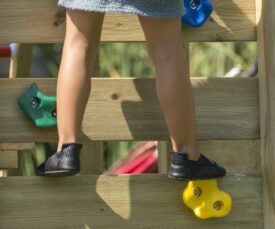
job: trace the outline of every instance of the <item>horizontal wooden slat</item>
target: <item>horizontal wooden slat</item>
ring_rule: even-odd
[[[220,180],[219,186],[231,195],[233,200],[232,212],[223,219],[200,220],[182,203],[181,196],[186,183],[169,179],[166,175],[148,174],[144,175],[96,176],[92,175],[57,178],[25,177],[19,177],[0,178],[0,200],[1,204],[0,217],[0,228],[11,229],[18,228],[23,229],[58,228],[166,228],[198,228],[208,229],[212,228],[235,229],[263,229],[261,175],[238,175],[228,176]]]
[[[13,168],[18,168],[18,155],[17,151],[1,151],[0,149],[0,169]]]
[[[63,7],[57,7],[57,0],[0,0],[0,43],[9,43],[13,42],[24,43],[60,43],[64,41],[65,25],[65,12]],[[213,41],[256,40],[255,5],[255,0],[213,0],[215,11],[212,15],[210,20],[202,27],[198,29],[183,28],[184,39],[187,41]],[[144,41],[144,36],[136,15],[118,14],[107,13],[105,20],[102,35],[102,41],[110,42],[113,41]]]
[[[93,140],[169,140],[169,137],[163,114],[156,96],[155,79],[133,78],[118,78],[114,79],[108,78],[92,78],[92,90],[85,114],[82,129],[84,134]],[[198,139],[259,139],[258,88],[258,79],[252,78],[192,78],[192,82],[195,98],[196,117],[198,129]],[[26,142],[30,141],[43,142],[51,142],[57,140],[57,135],[56,128],[41,129],[35,128],[33,124],[29,119],[20,109],[17,104],[17,99],[29,86],[33,82],[37,82],[41,91],[47,95],[55,95],[56,83],[56,79],[0,79],[0,129],[6,131],[0,131],[0,142]]]
[[[218,162],[227,168],[227,172],[252,172],[254,171],[261,172],[261,168],[260,145],[260,140],[202,140],[197,142],[199,150],[212,159]]]
[[[25,150],[32,149],[35,145],[35,143],[9,143],[11,142],[7,143],[8,142],[2,143],[0,141],[0,150]]]
[[[247,139],[243,140],[201,140],[197,141],[197,145],[200,152],[222,165],[226,168],[227,172],[238,172],[242,173],[253,172],[261,172],[260,140],[254,140]],[[163,146],[164,148],[158,151],[161,155],[159,158],[159,168],[162,173],[167,173],[169,167],[170,161],[170,153],[166,153],[172,148],[171,141],[169,141],[167,146],[167,144]],[[159,143],[163,145],[163,142]]]
[[[15,176],[19,176],[19,169],[15,168],[17,169],[0,169],[0,177]],[[1,229],[1,224],[0,227]],[[0,210],[1,212],[1,208]]]

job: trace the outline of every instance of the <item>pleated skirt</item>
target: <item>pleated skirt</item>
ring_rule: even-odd
[[[183,4],[183,0],[58,0],[58,5],[69,9],[73,9],[89,11],[101,12],[126,13],[130,13],[161,19],[172,19],[183,15],[184,11]]]

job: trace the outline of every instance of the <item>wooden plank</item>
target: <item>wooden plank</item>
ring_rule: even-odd
[[[4,169],[9,168],[9,169],[14,168],[18,168],[18,158],[17,151],[0,151],[0,169]]]
[[[105,168],[104,165],[104,154],[103,149],[104,151],[103,142],[101,141],[93,141],[88,137],[82,134],[81,141],[83,145],[80,156],[81,164],[81,175],[96,174],[102,174]],[[98,50],[94,58],[91,63],[91,77],[100,75],[100,58]]]
[[[12,168],[14,169],[0,169],[0,177],[15,176],[19,176],[19,171],[20,170],[16,169]],[[1,229],[1,224],[0,227]]]
[[[32,229],[49,228],[173,228],[198,228],[208,229],[212,228],[237,229],[263,229],[261,175],[232,175],[220,180],[220,187],[230,193],[233,199],[233,206],[232,211],[229,215],[222,219],[199,220],[181,201],[181,194],[185,183],[169,179],[166,175],[150,174],[142,175],[100,176],[93,175],[55,178],[33,177],[14,177],[0,178],[0,200],[1,204],[0,219],[0,228],[11,229],[17,228],[26,229]]]
[[[32,57],[32,53],[33,45],[31,44],[18,44],[17,47],[17,54],[16,58],[12,59],[11,58],[9,74],[9,78],[16,78],[22,76],[31,76]]]
[[[96,140],[168,140],[169,138],[167,127],[156,96],[155,79],[127,78],[112,79],[108,78],[92,78],[92,89],[84,118],[82,129],[83,133],[91,139]],[[259,138],[258,95],[258,80],[255,78],[192,78],[192,84],[194,89],[196,116],[198,131],[198,139],[255,139]],[[42,92],[48,95],[55,95],[56,79],[24,79],[0,79],[0,129],[9,131],[0,131],[0,141],[5,142],[13,141],[16,142],[25,142],[29,141],[44,142],[56,141],[57,137],[56,128],[41,129],[35,128],[33,124],[29,119],[19,108],[16,102],[18,97],[26,90],[32,82],[36,82]]]
[[[9,43],[13,42],[24,43],[62,43],[64,39],[65,29],[65,10],[61,7],[57,7],[57,0],[0,0],[0,43]],[[199,29],[183,28],[184,39],[187,41],[211,41],[256,40],[255,7],[255,0],[227,0],[221,1],[217,0],[213,0],[215,11],[205,25]],[[144,41],[144,35],[136,15],[120,14],[111,14],[106,14],[102,35],[102,41],[108,42],[115,41]]]
[[[261,168],[260,145],[260,140],[202,140],[198,142],[198,146],[199,150],[210,158],[216,161],[225,166],[225,167],[230,174],[232,172],[237,173],[244,173],[256,171],[261,173]]]
[[[157,145],[158,157],[158,173],[162,174],[166,174],[168,172],[170,161],[170,150],[172,149],[171,142],[167,141],[158,141]]]
[[[275,166],[274,168],[275,160],[275,90],[275,81],[274,77],[275,73],[275,30],[274,26],[275,14],[275,2],[266,0],[257,0],[257,19],[258,27],[257,31],[258,37],[258,51],[259,69],[260,77],[259,81],[260,103],[260,110],[261,144],[262,165],[263,175],[264,216],[265,228],[268,229],[275,229]]]
[[[0,141],[0,150],[25,150],[32,149],[35,145],[35,143],[13,143],[9,142],[8,144],[8,142],[2,143]]]
[[[9,74],[9,78],[16,78],[22,76],[26,76],[30,77],[31,73],[32,59],[32,51],[33,45],[31,44],[17,44],[17,54],[15,58],[11,59],[10,64]],[[21,174],[22,172],[21,164],[23,153],[25,152],[22,152],[18,151],[18,155],[15,159],[17,160],[18,168],[18,172],[19,170]]]
[[[81,164],[81,172],[80,170],[81,175],[98,174],[102,174],[104,170],[104,149],[103,142],[101,141],[94,141],[90,140],[87,136],[83,136],[81,140],[81,142],[83,145],[80,156]]]
[[[225,167],[228,173],[238,173],[257,172],[261,172],[261,165],[260,144],[260,140],[249,140],[201,140],[197,141],[197,145],[200,152],[219,163]],[[159,153],[163,154],[159,163],[159,167],[160,173],[167,173],[169,166],[170,160],[170,156],[171,142],[167,142],[167,144],[161,142],[158,151],[160,147]]]

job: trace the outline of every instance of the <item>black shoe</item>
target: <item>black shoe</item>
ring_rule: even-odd
[[[60,152],[56,152],[36,168],[36,175],[45,176],[65,176],[74,175],[80,172],[80,151],[82,147],[82,144],[76,143],[67,143],[62,145],[62,148]]]
[[[221,177],[225,176],[226,172],[226,171],[223,167],[219,165],[214,161],[212,161],[207,158],[202,154],[200,156],[198,160],[197,161],[189,160],[188,161],[188,157],[187,153],[182,152],[176,152],[172,150],[171,151],[172,155],[171,156],[171,162],[170,167],[168,172],[168,176],[171,178],[179,179],[184,180],[195,180],[212,179]]]

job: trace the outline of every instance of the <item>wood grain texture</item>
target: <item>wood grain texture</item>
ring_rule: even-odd
[[[61,43],[64,41],[65,27],[65,11],[63,7],[57,7],[57,0],[0,0],[0,43],[10,43],[14,42],[23,43]],[[245,40],[256,40],[255,13],[255,0],[213,0],[215,11],[205,25],[199,29],[183,28],[183,38],[187,41],[222,41]],[[102,41],[106,42],[117,41],[144,41],[144,35],[136,15],[120,14],[110,14],[106,14],[102,35]]]
[[[201,140],[197,141],[197,145],[200,152],[218,163],[222,165],[226,168],[227,172],[237,172],[241,173],[254,172],[261,172],[261,165],[260,144],[260,140],[252,140],[246,139],[244,140]],[[167,142],[161,142],[158,153],[163,154],[159,163],[159,169],[161,173],[167,173],[170,161],[170,154],[167,152],[172,148],[171,143],[165,144]]]
[[[221,219],[199,220],[181,201],[182,190],[186,183],[181,182],[170,179],[166,175],[150,174],[144,175],[97,176],[93,175],[56,178],[32,177],[18,177],[0,178],[0,229],[35,229],[46,228],[51,229],[64,228],[68,229],[77,228],[163,228],[183,228],[210,229],[214,228],[235,229],[263,229],[261,175],[236,175],[228,176],[220,180],[219,184],[221,188],[229,193],[233,199],[233,205],[232,212],[226,217]]]
[[[33,143],[23,143],[25,142],[20,143],[16,143],[6,142],[5,143],[1,142],[0,145],[0,150],[27,150],[31,149],[36,145]]]
[[[102,174],[104,171],[105,166],[104,157],[104,146],[102,141],[94,141],[90,140],[87,136],[83,136],[81,140],[81,142],[83,145],[80,156],[81,164],[81,175],[98,174]]]
[[[261,168],[260,145],[260,140],[202,140],[198,142],[198,146],[199,150],[212,159],[216,161],[225,166],[228,172],[238,172],[242,173],[253,172],[258,171],[256,172],[261,172]]]
[[[275,78],[274,80],[275,72],[275,30],[274,26],[275,16],[275,2],[266,0],[257,0],[257,21],[258,25],[257,29],[258,39],[258,51],[259,69],[260,77],[259,81],[260,103],[260,117],[261,139],[261,149],[262,161],[263,177],[264,215],[265,229],[275,229],[275,166],[274,168],[275,160]]]
[[[8,168],[10,169],[14,168],[18,168],[18,158],[17,151],[1,151],[0,149],[0,169],[4,169]]]
[[[9,71],[9,78],[19,78],[23,76],[27,76],[29,77],[31,76],[32,64],[32,55],[33,45],[31,44],[17,44],[17,52],[15,58],[12,58],[10,62]],[[23,159],[25,152],[23,151],[18,151],[17,163],[18,165],[18,172],[19,170],[21,174],[22,172],[22,165]]]
[[[105,161],[104,160],[104,154],[103,150],[104,150],[103,142],[101,141],[93,141],[88,137],[86,135],[82,135],[81,140],[80,140],[83,145],[80,156],[81,164],[81,175],[100,174],[102,174],[104,170]],[[91,77],[100,75],[100,57],[98,51],[97,52],[91,63]]]
[[[9,78],[20,78],[20,76],[31,76],[32,64],[32,55],[33,45],[31,44],[18,44],[17,47],[17,54],[16,58],[12,59],[11,59],[10,63],[9,74]]]
[[[92,78],[92,89],[84,117],[82,128],[83,134],[94,140],[169,140],[169,136],[166,124],[156,96],[155,79],[128,78],[112,79]],[[198,130],[198,139],[255,139],[259,138],[258,95],[258,79],[236,78],[237,79],[220,78],[192,78],[192,84],[194,91],[196,115]],[[0,132],[0,141],[5,142],[26,142],[30,141],[45,142],[51,142],[56,141],[57,137],[56,128],[40,129],[35,127],[29,119],[20,109],[17,104],[17,99],[29,86],[33,82],[37,82],[41,91],[47,95],[55,95],[56,79],[0,79],[0,129],[8,129],[11,131],[4,131]]]
[[[19,176],[20,172],[19,173],[19,169],[14,169],[15,168],[11,169],[0,169],[0,177],[6,177],[15,176]],[[1,225],[0,227],[1,229]]]
[[[170,150],[172,149],[171,142],[169,141],[158,141],[157,147],[158,155],[158,173],[163,174],[167,173],[169,169],[170,159]]]

